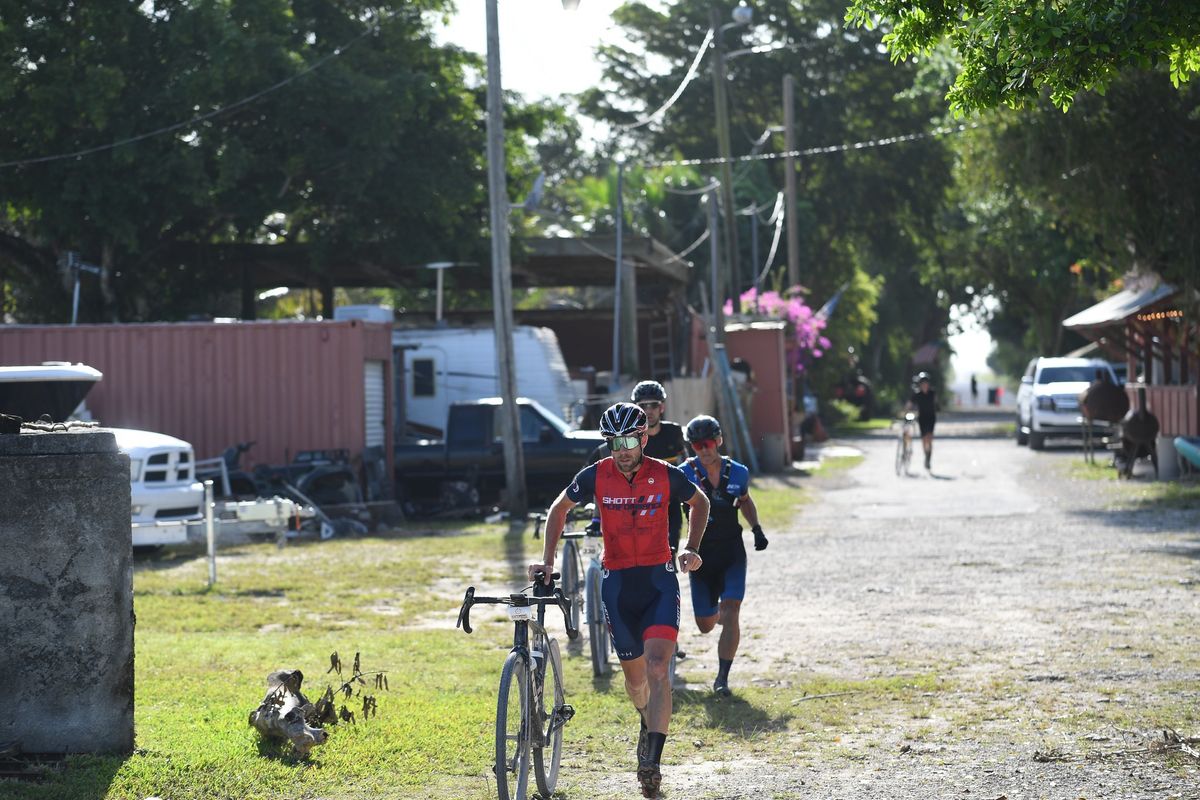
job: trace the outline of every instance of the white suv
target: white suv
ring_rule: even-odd
[[[1030,361],[1024,374],[1017,395],[1017,445],[1028,444],[1032,449],[1041,450],[1049,436],[1082,436],[1082,420],[1078,397],[1095,378],[1098,370],[1105,372],[1114,384],[1120,385],[1109,363],[1100,359],[1039,357]],[[1098,420],[1095,424],[1099,431],[1107,432],[1109,424]]]

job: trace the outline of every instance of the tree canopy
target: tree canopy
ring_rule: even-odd
[[[1046,90],[1055,105],[1066,111],[1079,93],[1088,89],[1103,93],[1122,71],[1168,65],[1171,82],[1178,86],[1200,70],[1200,3],[1156,0],[1061,0],[1057,2],[1031,2],[1024,0],[851,0],[846,17],[851,24],[887,29],[882,41],[896,61],[928,54],[946,40],[960,59],[957,75],[947,95],[951,108],[959,114],[1002,106],[1024,107]]]
[[[314,276],[331,260],[366,245],[386,246],[407,264],[441,259],[486,261],[486,182],[482,88],[468,78],[481,67],[476,56],[434,43],[430,27],[451,12],[450,0],[378,3],[355,0],[295,0],[266,3],[247,0],[156,0],[139,3],[63,3],[52,0],[0,4],[0,243],[0,283],[9,310],[29,321],[64,320],[69,300],[69,278],[59,265],[62,252],[73,249],[105,269],[98,283],[85,280],[83,319],[132,320],[175,318],[217,310],[241,278],[193,268],[171,257],[175,243],[310,243]],[[556,108],[510,104],[510,159],[519,166],[532,160],[525,135],[552,123]]]

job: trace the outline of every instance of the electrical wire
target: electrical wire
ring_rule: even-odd
[[[956,126],[942,127],[929,131],[850,143],[774,153],[754,154],[723,159],[719,157],[709,158],[646,162],[643,166],[650,167],[673,166],[697,166],[717,164],[773,160],[782,158],[811,156],[865,149],[961,133],[971,129],[982,127],[982,123],[971,123]]]
[[[0,162],[0,169],[5,169],[78,158],[107,151],[195,125],[243,106],[285,87],[317,70],[333,59],[339,57],[365,37],[377,33],[380,29],[380,22],[375,22],[361,33],[299,72],[268,87],[229,104],[183,121],[110,143],[66,153]]]
[[[687,87],[696,76],[700,63],[712,42],[714,37],[714,32],[710,27],[682,81],[673,94],[658,109],[634,123],[615,126],[624,131],[630,131],[646,125],[659,119],[674,105]]]

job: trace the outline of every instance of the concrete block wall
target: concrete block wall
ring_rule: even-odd
[[[25,753],[129,753],[134,745],[134,666],[129,457],[119,453],[112,433],[91,430],[0,435],[0,644],[0,741],[17,741]]]

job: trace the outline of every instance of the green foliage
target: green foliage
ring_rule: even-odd
[[[1200,69],[1200,6],[1191,2],[1154,2],[1150,0],[1068,0],[1040,3],[1023,0],[968,0],[951,4],[935,0],[851,0],[845,19],[852,25],[887,28],[882,41],[896,62],[929,54],[941,41],[948,40],[960,60],[957,76],[947,95],[951,108],[959,114],[1002,106],[1024,107],[1046,93],[1057,108],[1067,110],[1081,91],[1090,90],[1103,94],[1123,71],[1167,65],[1170,81],[1177,88]]]
[[[947,304],[925,280],[923,265],[937,247],[931,240],[942,198],[951,181],[951,158],[945,140],[930,138],[897,145],[803,158],[797,162],[800,282],[809,290],[805,301],[817,308],[849,280],[851,285],[824,332],[833,346],[809,379],[822,391],[843,377],[849,347],[871,377],[891,382],[910,372],[907,350],[895,363],[883,357],[893,331],[902,330],[918,342],[943,338]],[[799,147],[838,144],[927,129],[942,112],[940,96],[918,82],[918,71],[909,65],[896,70],[880,47],[881,36],[844,27],[844,2],[828,0],[802,4],[774,0],[755,4],[754,24],[724,33],[727,52],[759,44],[788,45],[771,53],[739,55],[727,61],[733,155],[784,149],[778,132],[759,144],[762,132],[782,123],[780,88],[785,74],[797,75],[796,140]],[[628,41],[599,49],[606,80],[582,98],[581,108],[611,125],[627,124],[658,107],[677,88],[711,24],[708,0],[679,0],[666,6],[630,1],[613,15]],[[658,123],[620,134],[618,146],[630,161],[711,157],[717,153],[714,107],[706,59],[696,80]],[[733,168],[735,208],[770,203],[784,183],[782,159],[736,163]],[[681,247],[703,232],[703,209],[697,197],[675,197],[662,208],[673,222]],[[748,219],[741,217],[734,291],[741,295],[764,265],[752,264]],[[786,275],[786,242],[763,283],[763,290],[782,290]],[[707,247],[691,254],[699,276],[709,273]],[[761,225],[760,259],[766,254],[773,231]],[[720,173],[714,165],[700,168],[702,178]],[[720,5],[722,22],[732,4]]]
[[[4,168],[0,202],[0,278],[11,282],[21,318],[32,321],[65,319],[70,279],[54,266],[63,251],[73,249],[106,270],[100,281],[84,276],[82,319],[146,320],[234,310],[242,276],[181,261],[176,246],[223,242],[312,244],[313,284],[335,259],[352,258],[360,247],[393,248],[408,263],[438,260],[484,261],[486,217],[483,93],[466,78],[481,66],[475,56],[433,43],[431,24],[452,9],[448,0],[377,4],[321,0],[263,3],[246,0],[72,4],[33,0],[0,5],[0,163],[99,148],[86,156]],[[551,106],[511,104],[509,153],[518,190],[532,179],[531,137],[571,131],[573,125]],[[156,135],[150,133],[189,120],[194,123]]]

